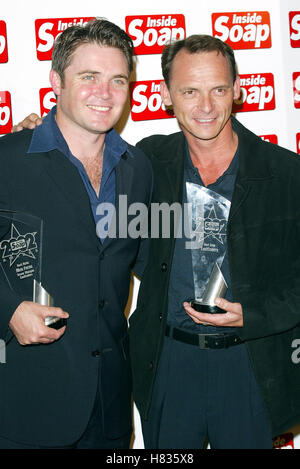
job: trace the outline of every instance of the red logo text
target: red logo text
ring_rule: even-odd
[[[54,93],[51,87],[49,88],[43,88],[39,90],[40,106],[41,117],[44,117],[52,108],[56,103],[56,98]]]
[[[295,48],[299,48],[300,46],[300,11],[292,11],[294,12],[289,12],[289,16],[290,34],[290,42],[292,47]]]
[[[294,443],[293,439],[294,437],[292,433],[285,433],[287,434],[283,434],[275,438],[273,444],[273,449],[294,449]]]
[[[8,60],[7,41],[6,23],[4,21],[0,21],[0,63],[6,63]]]
[[[294,104],[295,108],[300,109],[300,72],[296,72],[294,73],[293,74],[293,86]]]
[[[278,144],[278,138],[276,134],[270,134],[268,135],[260,135],[260,139],[261,138],[265,141],[276,144]]]
[[[185,19],[184,15],[180,14],[164,15],[128,16],[125,19],[125,25],[127,34],[132,38],[134,45],[136,55],[153,54],[160,54],[166,42],[174,40],[184,39],[186,34]]]
[[[275,101],[274,78],[273,74],[269,73],[262,73],[260,74],[252,74],[240,75],[241,89],[241,94],[239,99],[234,102],[232,110],[234,112],[262,111],[275,109]]]
[[[234,49],[246,49],[269,48],[271,47],[271,35],[270,16],[268,12],[240,12],[236,13],[212,13],[212,35],[229,44]]]
[[[86,17],[82,18],[39,19],[35,20],[36,44],[37,56],[38,60],[51,60],[54,43],[55,40],[58,35],[70,26],[77,25],[82,26],[92,19],[92,17]]]
[[[160,93],[160,80],[152,80],[150,81],[144,81],[134,82],[130,84],[131,98],[131,116],[133,121],[139,121],[159,119],[174,117],[174,112],[165,109]]]
[[[0,91],[0,134],[6,134],[11,132],[12,126],[12,117],[11,100],[11,96],[9,92],[7,91]]]

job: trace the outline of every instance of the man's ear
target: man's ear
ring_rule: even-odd
[[[56,96],[59,96],[61,92],[62,84],[62,83],[61,79],[58,73],[52,69],[51,68],[49,79],[50,79],[50,83],[54,92]]]
[[[165,81],[161,81],[160,84],[160,92],[162,100],[164,105],[168,107],[172,106],[172,103],[169,91]]]
[[[240,98],[241,91],[240,86],[240,78],[238,74],[234,83],[234,98],[232,99],[236,100]]]

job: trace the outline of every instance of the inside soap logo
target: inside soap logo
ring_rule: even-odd
[[[212,32],[213,36],[218,38],[225,42],[233,48],[231,49],[247,49],[270,48],[272,44],[271,41],[271,29],[269,12],[238,12],[234,13],[212,13]]]
[[[11,100],[11,96],[9,92],[7,91],[0,91],[0,135],[6,134],[11,132],[12,126],[12,121]]]
[[[131,116],[133,121],[153,120],[174,117],[174,112],[165,108],[160,93],[160,80],[152,80],[148,81],[131,82],[130,86],[131,104]]]
[[[70,26],[77,25],[82,26],[86,24],[92,17],[75,18],[73,17],[71,18],[39,19],[35,20],[36,45],[37,57],[39,61],[47,60],[51,60],[54,43],[57,36]]]
[[[167,14],[163,15],[157,15],[129,16],[125,17],[125,26],[127,34],[132,38],[136,55],[155,54],[160,54],[165,44],[170,41],[184,39],[186,35],[185,17],[181,14]]]
[[[275,109],[275,100],[274,77],[272,73],[262,73],[260,74],[248,74],[240,75],[241,93],[239,99],[235,100],[232,109],[233,112],[265,111]]]
[[[276,437],[273,441],[273,449],[294,449],[294,437],[293,433],[286,433]]]
[[[33,232],[21,234],[13,223],[11,225],[10,238],[4,239],[0,242],[0,250],[2,250],[2,261],[4,262],[9,261],[9,265],[10,267],[14,264],[16,260],[23,256],[28,257],[35,259],[38,252],[37,245],[35,237],[38,232]]]
[[[7,39],[6,23],[4,21],[0,21],[0,63],[6,63],[8,60]]]
[[[277,144],[278,144],[278,138],[276,134],[269,134],[267,135],[260,135],[260,138],[265,141],[270,143]]]
[[[293,12],[289,12],[289,16],[290,34],[290,39],[291,47],[295,48],[299,48],[300,46],[300,11],[291,11]]]
[[[294,101],[294,105],[296,109],[300,109],[300,72],[294,72],[293,75],[293,91]]]
[[[52,88],[48,88],[41,88],[39,91],[40,105],[40,109],[41,117],[43,117],[48,114],[48,113],[56,103],[56,98]]]

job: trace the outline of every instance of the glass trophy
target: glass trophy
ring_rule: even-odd
[[[231,203],[225,198],[203,186],[191,183],[186,183],[188,207],[188,212],[189,228],[192,241],[189,244],[188,248],[191,249],[195,299],[191,302],[191,306],[197,311],[207,313],[224,313],[226,312],[215,304],[215,298],[225,296],[228,287],[221,270],[222,263],[224,259],[226,251],[226,229]]]
[[[48,306],[54,306],[54,300],[50,294],[44,289],[41,283],[42,269],[43,226],[43,220],[30,214],[16,211],[6,210],[0,210],[0,264],[3,275],[11,289],[23,297],[24,300],[31,301]],[[45,318],[45,325],[57,329],[66,324],[66,320],[54,316],[50,316]]]

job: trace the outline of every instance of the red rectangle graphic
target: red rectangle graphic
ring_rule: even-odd
[[[153,54],[160,54],[166,42],[173,40],[184,39],[186,35],[185,17],[181,14],[167,14],[163,15],[143,15],[129,16],[125,17],[125,29],[127,33],[133,40],[136,55]]]
[[[300,11],[291,11],[293,12],[289,12],[289,16],[290,36],[290,41],[291,47],[295,48],[299,48],[300,46]]]
[[[12,118],[11,97],[10,92],[6,91],[0,91],[0,133],[1,135],[6,134],[11,132],[12,126]]]
[[[268,48],[272,47],[270,16],[269,12],[263,11],[257,12],[246,12],[212,13],[212,35],[220,39],[230,45],[234,49],[249,49]]]
[[[94,17],[80,17],[76,18],[72,17],[73,18],[63,18],[41,19],[36,19],[35,22],[36,44],[37,56],[38,60],[42,61],[45,60],[51,60],[54,43],[56,37],[68,27],[73,25],[77,25],[82,26]]]
[[[248,74],[240,75],[241,91],[240,98],[234,102],[232,110],[234,113],[237,112],[262,111],[275,109],[275,98],[274,77],[272,73],[261,73],[257,74]]]
[[[48,113],[56,103],[56,98],[52,88],[50,87],[48,88],[42,88],[39,90],[40,106],[41,117],[43,117],[48,114]]]
[[[1,20],[0,23],[0,63],[6,63],[8,60],[8,55],[7,40],[7,36],[6,23],[5,22]]]
[[[131,104],[131,116],[133,121],[139,121],[169,118],[175,117],[173,111],[167,110],[162,102],[162,99],[160,93],[160,84],[161,80],[150,80],[146,81],[133,82],[130,84]]]

